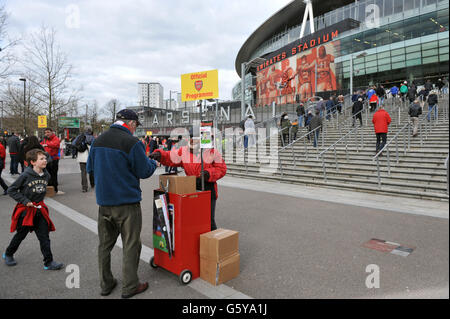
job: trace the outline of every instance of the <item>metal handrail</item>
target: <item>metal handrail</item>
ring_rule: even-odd
[[[449,155],[448,155],[445,161],[445,166],[447,169],[447,195],[449,195],[449,164],[448,166],[449,159]]]
[[[282,166],[281,164],[280,153],[289,147],[291,147],[293,157],[294,165],[295,167],[296,165],[296,158],[295,153],[293,147],[294,144],[299,141],[303,139],[303,140],[313,133],[315,134],[316,131],[322,129],[322,126],[320,126],[310,131],[302,136],[296,140],[278,150],[277,154],[278,156],[278,160],[280,172],[282,177],[284,176]],[[304,143],[306,152],[306,161],[308,158],[308,151],[306,145],[306,143]],[[323,139],[323,134],[322,137]]]

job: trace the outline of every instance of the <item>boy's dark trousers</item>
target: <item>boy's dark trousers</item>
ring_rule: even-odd
[[[34,231],[40,243],[40,248],[42,253],[44,257],[44,265],[47,266],[53,261],[53,257],[51,252],[49,234],[48,224],[46,220],[42,215],[38,209],[33,220],[33,227],[27,226],[22,226],[23,220],[27,212],[23,212],[18,221],[16,233],[12,239],[8,247],[5,252],[5,255],[9,256],[13,256],[19,247],[21,243],[26,237],[30,231],[30,229]]]

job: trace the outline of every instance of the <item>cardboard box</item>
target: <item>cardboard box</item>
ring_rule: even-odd
[[[200,256],[201,258],[213,261],[219,263],[223,261],[238,252],[239,233],[236,231],[224,229],[219,228],[219,229],[200,235]]]
[[[53,186],[47,186],[46,191],[46,197],[52,197],[56,195],[55,190]]]
[[[240,272],[240,253],[236,253],[219,263],[211,260],[200,258],[200,278],[214,285],[219,285],[228,281],[238,276]]]
[[[169,180],[169,193],[172,193],[182,195],[187,194],[196,193],[196,176],[183,176],[164,174],[159,176],[159,181],[163,183],[165,188]]]

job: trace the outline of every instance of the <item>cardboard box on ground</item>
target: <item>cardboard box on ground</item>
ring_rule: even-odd
[[[237,231],[222,229],[217,229],[217,230],[200,235],[200,276],[203,280],[207,281],[213,285],[219,285],[228,281],[238,276],[239,274],[240,256],[238,246],[239,233]]]
[[[168,192],[181,195],[188,194],[196,193],[196,176],[181,176],[168,174],[164,174],[159,176],[160,183],[162,183],[165,188],[168,180],[169,184]]]
[[[51,197],[55,196],[56,192],[55,194],[55,190],[53,186],[47,186],[46,191],[46,197]]]

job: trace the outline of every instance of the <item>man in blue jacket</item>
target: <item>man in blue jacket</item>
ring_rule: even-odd
[[[142,226],[142,216],[140,204],[141,198],[140,179],[147,179],[153,174],[157,166],[155,161],[151,160],[146,156],[144,146],[137,138],[132,135],[140,124],[135,112],[125,109],[117,113],[115,122],[108,131],[100,135],[92,144],[87,163],[87,173],[94,173],[96,199],[99,206],[98,225],[99,244],[98,251],[101,295],[105,296],[110,294],[117,284],[117,280],[113,276],[111,270],[110,254],[120,233],[122,238],[123,248],[123,275],[122,298],[129,298],[148,289],[148,282],[140,283],[137,275],[141,249],[140,235]]]

